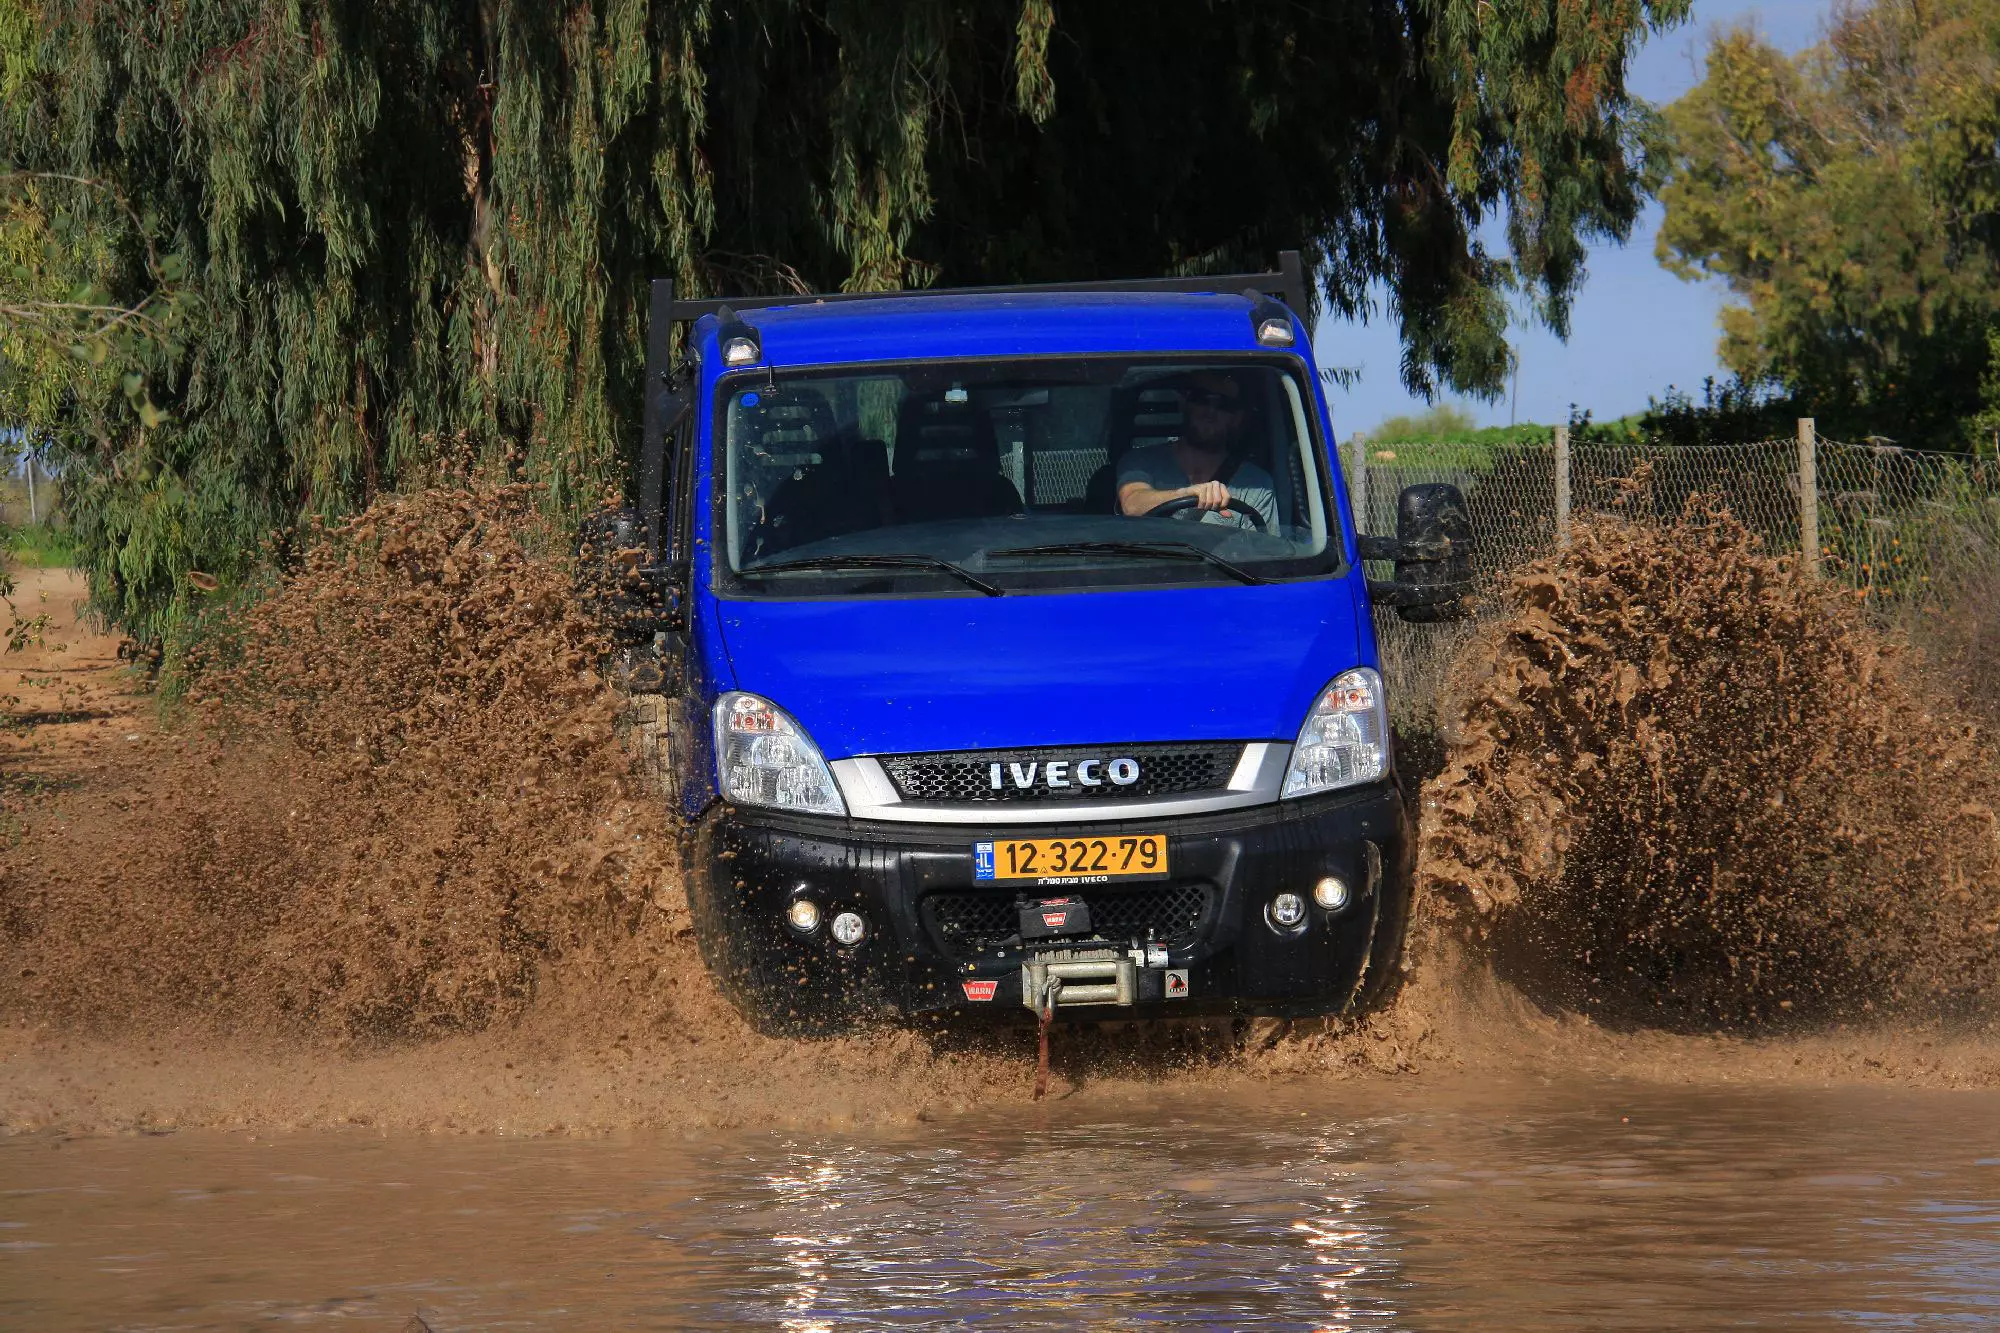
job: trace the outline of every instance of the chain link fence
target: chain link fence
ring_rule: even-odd
[[[2000,462],[1822,438],[1803,420],[1797,437],[1721,446],[1679,446],[1569,441],[1563,429],[1551,443],[1492,445],[1419,442],[1378,444],[1356,436],[1342,450],[1343,466],[1363,532],[1394,535],[1398,495],[1406,485],[1451,482],[1465,493],[1475,535],[1474,569],[1486,605],[1513,570],[1554,550],[1571,520],[1613,507],[1671,518],[1695,495],[1713,496],[1776,552],[1801,554],[1818,573],[1865,599],[1872,615],[1940,651],[1965,652],[1957,637],[1965,616],[1991,624],[2000,595]],[[1377,635],[1399,725],[1422,728],[1431,723],[1448,664],[1477,628],[1477,621],[1413,626],[1378,608]],[[1650,467],[1649,484],[1636,491],[1630,483],[1643,464]],[[1369,573],[1387,577],[1387,565]]]

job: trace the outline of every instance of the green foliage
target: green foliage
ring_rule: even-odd
[[[1476,429],[1474,416],[1463,408],[1450,404],[1437,404],[1418,414],[1395,415],[1387,418],[1367,433],[1367,439],[1377,443],[1394,443],[1409,440],[1451,440],[1466,438]]]
[[[1420,414],[1390,417],[1365,436],[1371,449],[1406,444],[1465,446],[1469,457],[1486,450],[1515,445],[1548,445],[1555,440],[1555,426],[1530,423],[1476,427],[1471,413],[1449,405],[1440,405]],[[1572,407],[1568,424],[1572,443],[1634,442],[1657,437],[1658,432],[1648,413],[1633,414],[1605,422],[1595,422],[1589,413]]]
[[[29,169],[18,152],[0,172],[0,415],[7,422],[49,422],[87,403],[110,408],[150,429],[165,423],[165,415],[150,394],[150,373],[178,351],[178,330],[192,311],[184,255],[158,251],[148,222],[110,181],[61,169]],[[28,0],[0,0],[0,128],[11,142],[36,132],[41,10]]]
[[[1812,415],[1846,436],[1880,434],[1910,445],[1966,447],[1993,430],[1979,424],[1982,378],[1994,360],[1988,334],[2000,320],[2000,106],[1994,70],[2000,59],[2000,1],[1952,0],[1917,6],[1878,0],[1838,11],[1825,43],[1795,58],[1784,57],[1750,31],[1727,32],[1709,50],[1705,80],[1666,111],[1672,144],[1659,249],[1663,262],[1685,277],[1721,276],[1741,302],[1725,311],[1721,357],[1743,380],[1721,415],[1739,415],[1773,387],[1791,415]]]
[[[35,428],[64,477],[64,500],[100,609],[145,640],[160,641],[180,614],[190,569],[239,585],[263,557],[267,535],[422,477],[444,452],[471,449],[574,509],[626,476],[636,448],[646,278],[722,293],[1236,270],[1296,246],[1312,257],[1328,308],[1354,317],[1385,283],[1413,389],[1495,394],[1505,377],[1508,300],[1519,293],[1561,330],[1588,241],[1627,234],[1648,183],[1650,122],[1624,89],[1625,62],[1645,29],[1685,18],[1689,0],[1399,0],[1287,7],[1176,0],[1144,12],[1026,0],[907,0],[870,6],[746,0],[726,10],[700,0],[0,0],[0,126],[16,191],[0,214],[0,269],[6,407]],[[1490,254],[1476,238],[1489,220],[1503,223],[1508,254]],[[51,308],[75,305],[59,337]]]
[[[1648,440],[1671,445],[1729,445],[1792,436],[1797,431],[1797,419],[1803,415],[1798,403],[1784,395],[1738,381],[1719,383],[1712,377],[1704,381],[1702,397],[1698,401],[1686,392],[1670,388],[1663,397],[1651,400],[1647,409],[1632,420],[1639,434]]]

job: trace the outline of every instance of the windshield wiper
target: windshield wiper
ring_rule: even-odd
[[[1246,584],[1263,585],[1267,580],[1194,543],[1186,542],[1139,542],[1086,540],[1011,548],[989,552],[989,557],[1100,554],[1159,559],[1199,560]]]
[[[988,596],[995,597],[1004,595],[1003,589],[979,578],[955,563],[936,557],[918,554],[856,554],[852,555],[830,555],[762,563],[745,567],[739,572],[746,575],[822,569],[856,568],[925,569],[944,573]]]

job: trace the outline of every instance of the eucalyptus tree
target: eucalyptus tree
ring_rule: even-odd
[[[1704,80],[1669,108],[1661,258],[1684,277],[1722,279],[1738,300],[1724,310],[1721,355],[1745,387],[1773,389],[1791,406],[1843,434],[1879,433],[1903,443],[1992,450],[2000,418],[2000,0],[1940,0],[1922,5],[1880,0],[1841,9],[1822,42],[1794,57],[1777,51],[1751,30],[1728,31],[1710,46]]]
[[[1384,290],[1413,388],[1496,393],[1504,377],[1508,302],[1521,293],[1560,331],[1591,239],[1625,236],[1645,195],[1647,116],[1624,86],[1628,57],[1650,29],[1684,18],[1689,0],[1378,0],[1295,6],[1171,0],[1141,9],[1020,0],[0,0],[10,167],[40,182],[14,233],[52,211],[95,228],[95,242],[25,273],[46,292],[87,284],[121,310],[172,297],[177,318],[29,414],[58,448],[99,604],[143,636],[168,626],[192,569],[234,577],[256,565],[262,540],[307,513],[337,513],[460,455],[502,462],[574,506],[620,478],[635,443],[646,278],[665,275],[713,293],[1237,270],[1296,246],[1314,257],[1325,309],[1356,317]],[[26,327],[3,343],[18,369]]]

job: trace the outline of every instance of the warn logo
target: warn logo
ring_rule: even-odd
[[[961,984],[967,1001],[990,1002],[995,998],[998,982],[992,979],[982,980],[966,979]]]
[[[1050,789],[1067,789],[1111,786],[1130,787],[1139,781],[1141,774],[1140,764],[1135,758],[1121,757],[1107,760],[1089,759],[1079,761],[1055,760],[1045,762],[1011,763],[992,762],[988,765],[990,790],[1004,791],[1010,783],[1014,789],[1029,790],[1040,786]]]

